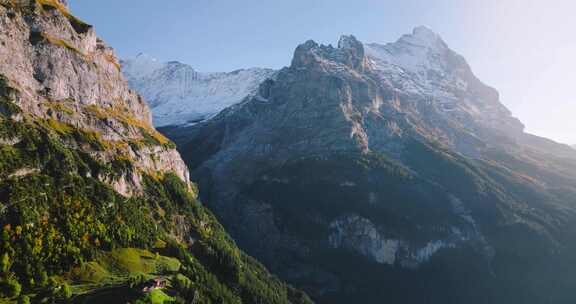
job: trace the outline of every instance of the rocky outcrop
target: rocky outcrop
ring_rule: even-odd
[[[57,127],[62,134],[79,128],[101,149],[85,146],[85,150],[101,161],[108,163],[118,159],[130,160],[136,169],[121,177],[99,176],[103,180],[107,181],[121,193],[129,195],[141,188],[141,172],[175,172],[182,180],[189,182],[188,170],[171,143],[153,128],[150,111],[144,100],[129,88],[120,70],[120,65],[112,49],[97,37],[92,26],[87,24],[70,14],[64,1],[48,0],[6,1],[0,3],[0,49],[0,74],[10,87],[14,88],[18,93],[13,100],[24,112],[42,123]]]
[[[444,232],[446,236],[444,239],[430,239],[421,244],[417,244],[401,239],[386,237],[386,231],[379,231],[377,227],[368,219],[355,215],[346,215],[332,221],[329,226],[330,232],[328,237],[329,245],[336,249],[344,249],[356,252],[361,255],[365,256],[381,264],[395,265],[407,268],[418,268],[418,266],[430,261],[434,255],[443,249],[450,249],[455,248],[473,240],[480,242],[487,250],[491,250],[490,245],[486,243],[480,231],[477,230],[474,224],[473,219],[469,218],[472,222],[472,226],[463,231],[460,227],[447,227],[437,226],[430,229]],[[486,258],[493,258],[489,253]]]
[[[297,47],[295,51],[291,66],[294,68],[311,68],[313,67],[322,68],[326,66],[322,63],[327,63],[326,59],[338,62],[354,70],[357,70],[361,72],[365,70],[367,64],[364,52],[364,46],[353,36],[342,36],[339,41],[337,49],[336,47],[319,45],[315,42],[311,40]]]

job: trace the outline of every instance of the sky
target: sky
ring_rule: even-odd
[[[576,1],[568,0],[291,0],[164,0],[69,0],[72,12],[96,27],[97,33],[115,49],[120,57],[130,57],[142,52],[164,61],[176,60],[192,65],[196,70],[205,72],[226,71],[251,67],[279,68],[289,65],[295,46],[309,39],[322,43],[335,45],[341,34],[354,34],[360,41],[382,43],[392,42],[419,25],[427,26],[439,34],[451,48],[464,56],[480,79],[500,92],[502,101],[526,126],[526,131],[565,143],[576,144],[576,99],[574,92],[576,85]]]

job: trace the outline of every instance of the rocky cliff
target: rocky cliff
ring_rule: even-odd
[[[108,182],[119,192],[128,195],[142,188],[140,172],[173,172],[184,181],[189,181],[188,170],[170,142],[153,128],[149,109],[143,99],[130,89],[122,74],[113,50],[97,37],[93,27],[72,16],[62,2],[52,1],[41,1],[35,2],[17,1],[19,9],[12,6],[2,6],[0,38],[5,43],[0,46],[0,73],[18,93],[14,101],[25,113],[48,124],[55,122],[71,126],[90,134],[110,148],[104,149],[86,149],[92,156],[104,162],[111,162],[119,158],[127,158],[133,161],[137,170],[118,179],[110,180],[105,176],[98,177]],[[28,15],[18,14],[24,10]]]
[[[342,36],[336,48],[309,41],[297,47],[291,64],[261,84],[257,95],[226,109],[209,121],[190,127],[169,130],[202,190],[201,195],[244,248],[261,259],[279,274],[311,292],[321,303],[381,303],[382,299],[405,303],[455,303],[560,302],[571,298],[568,277],[554,275],[568,264],[573,251],[576,193],[576,154],[566,146],[524,133],[522,124],[500,103],[498,93],[478,80],[464,59],[449,48],[438,35],[425,28],[418,28],[393,44],[363,44],[351,36]],[[536,278],[555,281],[563,284],[538,284]],[[572,267],[564,273],[576,273]]]
[[[151,301],[152,296],[170,301],[204,303],[311,303],[307,296],[275,278],[259,263],[239,250],[213,215],[200,204],[196,197],[197,189],[189,180],[188,170],[173,144],[153,128],[149,108],[141,97],[129,89],[112,49],[97,37],[92,26],[72,16],[63,0],[0,0],[0,227],[0,303],[49,303],[61,302],[98,303],[110,300],[111,296],[119,302]],[[154,276],[169,280],[168,292],[156,291],[149,294],[140,294],[142,284]]]

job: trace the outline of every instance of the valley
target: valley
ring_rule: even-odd
[[[521,303],[573,303],[576,299],[576,154],[574,147],[527,133],[523,124],[501,101],[500,93],[477,77],[465,57],[454,51],[440,35],[423,25],[389,43],[371,43],[343,34],[334,45],[302,40],[280,69],[255,67],[221,72],[202,72],[181,61],[159,61],[145,54],[119,59],[114,51],[96,32],[95,27],[75,16],[64,0],[0,0],[0,251],[0,303],[154,303],[255,303],[259,304],[430,303],[454,304]]]

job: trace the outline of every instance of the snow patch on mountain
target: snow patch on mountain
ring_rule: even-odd
[[[275,70],[260,68],[242,69],[231,72],[205,73],[195,71],[191,66],[175,61],[163,63],[145,54],[139,54],[138,56],[121,61],[122,69],[131,87],[145,98],[152,109],[154,125],[158,127],[173,125],[186,125],[195,123],[211,117],[225,108],[241,101],[248,96],[252,95],[258,88],[259,84],[274,74]]]
[[[365,49],[370,61],[375,69],[380,72],[383,80],[388,81],[396,88],[406,93],[421,94],[433,96],[442,102],[449,102],[457,97],[454,91],[466,91],[466,82],[458,77],[455,68],[463,68],[458,65],[450,66],[445,57],[454,55],[440,37],[429,29],[424,27],[417,27],[411,35],[404,35],[396,42],[383,45],[375,43],[364,44]],[[454,90],[443,89],[438,88],[449,88]]]
[[[463,115],[473,118],[477,123],[494,129],[521,132],[524,127],[518,120],[512,117],[510,111],[500,102],[498,92],[492,88],[485,85],[475,77],[470,67],[464,58],[449,48],[439,35],[425,27],[421,26],[414,29],[412,33],[404,35],[394,43],[382,44],[372,43],[364,44],[365,51],[372,69],[378,73],[382,82],[394,88],[398,93],[409,97],[409,99],[424,101],[444,112],[446,117],[451,117],[457,120]]]

